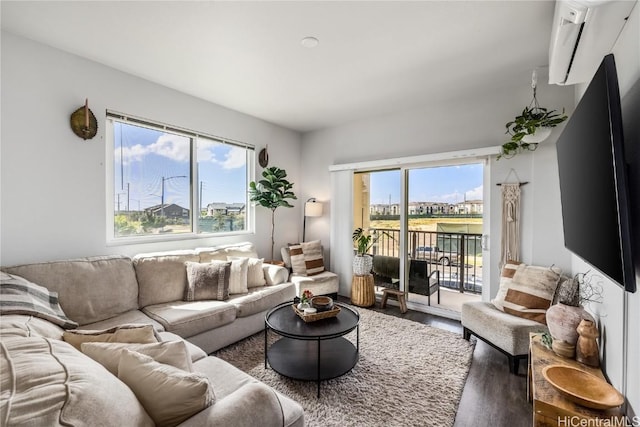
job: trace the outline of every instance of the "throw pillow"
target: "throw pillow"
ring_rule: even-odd
[[[264,274],[263,266],[264,258],[248,258],[247,277],[247,287],[250,288],[264,286],[266,285],[265,275]],[[234,257],[227,257],[231,261],[243,258],[244,257]]]
[[[292,272],[293,274],[306,276],[307,273],[305,259],[302,244],[297,244],[289,246],[289,251],[291,260]]]
[[[186,262],[187,280],[187,288],[185,294],[185,301],[210,300],[225,300],[229,298],[229,286],[231,262],[227,261],[214,261],[210,263],[204,264],[193,262]]]
[[[517,269],[517,268],[521,263],[518,261],[509,260],[503,267],[501,271],[499,286],[499,289],[494,299],[491,301],[494,306],[500,310],[504,312],[503,304],[508,290]]]
[[[521,263],[517,268],[512,281],[507,291],[503,304],[503,310],[507,313],[539,322],[546,325],[546,311],[550,306],[560,278],[559,274],[546,267],[530,266]]]
[[[134,393],[142,405],[157,425],[162,426],[174,426],[179,424],[214,403],[216,398],[208,378],[204,374],[186,372],[175,367],[157,362],[150,357],[127,349],[123,349],[118,368],[118,378],[124,382]]]
[[[63,335],[63,340],[74,346],[81,351],[81,344],[85,342],[109,342],[132,343],[154,343],[159,341],[156,336],[152,325],[122,325],[104,330],[75,330],[65,331]]]
[[[13,314],[18,314],[29,315],[49,321],[63,328],[68,329],[76,328],[80,325],[67,317],[59,304],[57,292],[51,292],[46,288],[31,282],[20,276],[12,275],[4,272],[0,272],[0,294],[2,301],[0,305],[0,314],[6,315]]]
[[[170,341],[150,344],[106,343],[81,343],[81,351],[88,356],[102,365],[114,375],[118,376],[118,367],[121,356],[124,349],[132,350],[150,357],[157,362],[173,366],[188,372],[193,372],[193,369],[190,356],[185,343],[182,341]]]
[[[301,243],[305,264],[306,274],[309,276],[317,275],[325,271],[323,259],[323,253],[321,243],[319,239],[314,241]]]
[[[227,258],[231,263],[229,281],[229,294],[240,294],[248,292],[248,258],[239,258],[234,260],[230,260],[229,257]]]

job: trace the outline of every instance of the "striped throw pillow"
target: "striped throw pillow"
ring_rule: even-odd
[[[291,262],[292,273],[297,275],[301,275],[306,276],[307,274],[303,248],[301,244],[295,244],[289,246],[289,251]]]
[[[509,260],[503,267],[501,271],[500,280],[500,286],[495,298],[491,301],[494,306],[499,310],[504,311],[503,304],[508,290],[516,271],[518,267],[521,263],[518,261]]]
[[[323,259],[323,255],[322,246],[320,240],[315,240],[317,241],[305,242],[301,244],[304,257],[306,272],[307,276],[311,276],[319,274],[325,271]]]
[[[531,266],[520,264],[517,268],[511,283],[508,288],[503,303],[503,311],[507,313],[535,321],[546,325],[546,311],[550,306],[560,279],[560,275],[547,267]]]

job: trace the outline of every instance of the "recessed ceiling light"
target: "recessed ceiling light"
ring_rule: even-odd
[[[304,37],[301,41],[301,45],[304,47],[308,48],[312,48],[316,47],[319,43],[319,41],[317,38],[310,36],[306,37]]]

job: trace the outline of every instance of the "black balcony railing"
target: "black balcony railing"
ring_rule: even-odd
[[[482,252],[481,243],[482,235],[473,233],[437,232],[409,230],[408,235],[409,240],[408,245],[410,259],[428,261],[429,272],[435,269],[440,270],[440,286],[448,288],[478,294],[482,292]],[[400,229],[370,229],[371,235],[381,235],[370,251],[374,255],[399,256]]]

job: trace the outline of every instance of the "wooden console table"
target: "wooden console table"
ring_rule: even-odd
[[[604,410],[591,409],[574,403],[567,399],[550,384],[542,375],[542,370],[545,366],[557,364],[572,366],[598,376],[605,379],[599,368],[594,368],[581,364],[575,360],[560,357],[541,343],[541,334],[534,333],[530,335],[530,348],[527,386],[529,399],[533,404],[533,427],[549,427],[586,425],[593,426],[626,425],[621,420],[625,418],[620,407]]]

